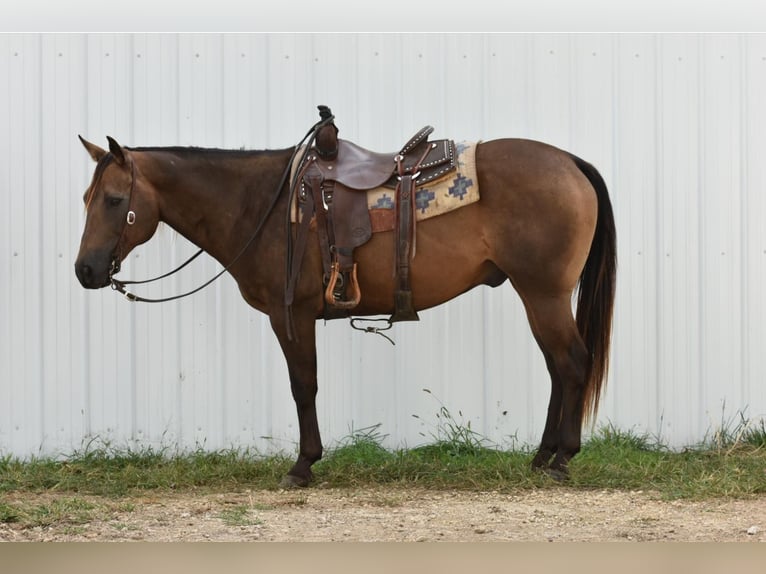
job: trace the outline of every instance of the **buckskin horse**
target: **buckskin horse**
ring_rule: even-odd
[[[417,223],[417,251],[410,274],[412,305],[415,311],[438,306],[479,285],[499,286],[508,279],[522,299],[534,337],[543,354],[552,383],[546,422],[532,465],[559,480],[568,477],[568,462],[580,450],[582,425],[595,415],[608,367],[616,275],[616,235],[613,211],[604,180],[591,164],[565,151],[540,142],[520,139],[500,139],[479,143],[474,154],[481,199],[472,204]],[[121,263],[134,247],[149,240],[162,221],[220,262],[237,283],[245,302],[268,316],[286,360],[299,423],[299,453],[295,463],[281,482],[285,486],[307,486],[313,478],[311,467],[323,454],[316,413],[317,373],[315,322],[326,315],[325,276],[316,227],[310,228],[291,303],[291,313],[284,312],[288,278],[277,271],[285,268],[290,233],[297,234],[297,225],[289,219],[292,202],[288,172],[299,147],[257,151],[170,147],[123,147],[109,136],[108,151],[79,137],[97,166],[85,196],[86,220],[74,272],[84,288],[95,289],[114,284]],[[377,232],[354,252],[361,298],[352,313],[360,317],[393,313],[396,289],[394,231]],[[571,306],[577,292],[576,315]]]

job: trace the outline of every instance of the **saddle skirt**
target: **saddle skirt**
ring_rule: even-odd
[[[419,221],[440,215],[480,200],[475,155],[478,142],[455,142],[456,170],[440,177],[415,185],[415,204],[416,220]],[[382,184],[366,191],[360,191],[355,193],[366,193],[367,201],[373,232],[389,231],[394,229],[395,215],[395,191],[384,185],[388,174],[382,172],[369,175],[380,180]],[[296,195],[296,204],[291,211],[291,222],[299,223],[301,211],[298,206],[306,194],[306,190],[301,189]],[[300,150],[292,166],[291,181],[295,177],[303,150]],[[363,173],[364,165],[359,165],[359,172]]]

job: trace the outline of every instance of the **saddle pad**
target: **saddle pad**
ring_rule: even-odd
[[[475,157],[477,142],[456,142],[457,170],[422,186],[416,186],[415,202],[416,206],[416,219],[419,221],[440,215],[475,202],[479,200],[479,190]],[[366,192],[373,232],[392,230],[394,226],[395,212],[395,191],[385,187],[379,187]],[[294,224],[297,219],[299,210],[291,208],[291,219]],[[291,177],[294,175],[298,160],[296,159]]]

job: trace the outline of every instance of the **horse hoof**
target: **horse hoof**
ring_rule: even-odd
[[[549,468],[550,464],[552,458],[554,453],[547,449],[540,449],[535,455],[531,463],[531,468],[534,470],[539,470],[543,471]]]
[[[280,488],[287,489],[302,488],[307,487],[310,481],[307,479],[288,474],[283,477],[280,483]]]
[[[569,476],[568,472],[564,469],[558,469],[548,468],[543,470],[543,472],[555,481],[562,483],[568,480]]]

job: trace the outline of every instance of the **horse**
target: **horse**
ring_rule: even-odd
[[[480,201],[417,223],[417,254],[411,266],[412,305],[416,311],[438,306],[481,284],[497,288],[508,280],[521,298],[533,335],[545,359],[551,386],[546,422],[531,466],[560,481],[569,478],[569,461],[580,451],[582,426],[595,415],[608,370],[617,265],[615,221],[606,183],[593,165],[568,152],[537,140],[506,138],[478,143],[475,154]],[[282,487],[305,487],[313,480],[312,465],[322,457],[323,449],[316,413],[317,369],[315,323],[326,315],[322,259],[315,229],[311,229],[289,314],[285,312],[286,278],[278,271],[285,268],[288,241],[296,226],[288,216],[292,203],[288,172],[298,147],[270,150],[231,150],[193,147],[126,147],[107,135],[108,150],[79,137],[96,166],[85,196],[85,222],[74,271],[80,283],[89,290],[113,285],[123,259],[137,246],[149,240],[162,221],[217,260],[236,281],[242,297],[250,306],[266,314],[286,360],[299,426],[298,458],[282,480]],[[358,318],[390,313],[394,310],[394,231],[381,231],[354,252],[362,298],[353,312]]]

